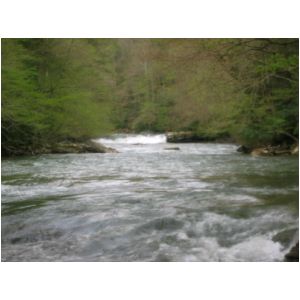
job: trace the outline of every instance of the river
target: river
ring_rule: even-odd
[[[298,236],[299,213],[298,186],[298,157],[253,157],[236,152],[236,145],[208,143],[186,144],[167,144],[165,135],[146,135],[120,135],[99,139],[101,143],[116,149],[121,153],[91,154],[64,154],[2,159],[2,261],[282,261]],[[168,147],[180,147],[179,151],[164,149]]]

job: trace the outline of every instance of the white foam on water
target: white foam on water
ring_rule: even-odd
[[[256,237],[251,237],[241,243],[237,244],[226,250],[224,257],[226,261],[282,261],[284,255],[282,247],[279,242],[274,242],[265,236],[254,236]]]
[[[233,203],[244,204],[257,203],[261,201],[260,199],[254,196],[242,194],[235,194],[227,195],[223,193],[221,193],[215,196],[216,200],[221,203],[231,204]]]
[[[188,237],[186,233],[182,231],[180,231],[177,235],[177,239],[180,240],[188,240]]]
[[[115,134],[117,135],[113,135],[109,138],[102,138],[95,140],[98,142],[105,144],[137,144],[135,145],[142,144],[157,144],[166,143],[166,135],[164,134],[137,134],[139,135],[131,134]]]
[[[186,230],[191,229],[196,235],[189,240],[191,243],[191,253],[196,256],[198,261],[283,261],[285,253],[289,250],[277,241],[273,241],[272,238],[276,232],[281,230],[285,223],[289,223],[291,215],[277,209],[268,213],[251,217],[247,219],[237,218],[233,218],[226,215],[222,215],[214,213],[204,213],[202,220],[194,224],[190,224],[185,227]],[[274,232],[267,231],[263,233],[261,229],[268,227],[274,227]],[[179,260],[185,260],[190,259],[185,255],[180,254]],[[226,239],[229,245],[223,244]]]
[[[230,247],[221,247],[215,237],[202,237],[198,239],[197,245],[190,249],[191,253],[182,255],[182,253],[180,253],[177,260],[182,261],[215,261],[213,262],[224,261],[230,262],[239,261],[249,262],[270,261],[283,261],[285,252],[281,244],[273,241],[264,235],[258,235],[247,239]]]

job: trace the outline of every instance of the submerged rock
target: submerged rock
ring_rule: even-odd
[[[285,255],[285,261],[288,262],[299,262],[299,241],[290,251],[289,253]]]
[[[178,147],[166,147],[168,148],[164,148],[164,150],[180,150],[180,148]]]

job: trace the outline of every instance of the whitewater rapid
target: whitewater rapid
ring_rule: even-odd
[[[155,135],[151,134],[138,134],[140,135],[134,134],[116,134],[106,138],[101,138],[95,141],[101,142],[100,143],[112,145],[113,144],[130,144],[134,145],[145,144],[157,144],[166,143],[166,135],[164,134],[159,134]]]
[[[180,154],[185,155],[191,154],[206,155],[212,154],[213,155],[236,154],[236,145],[230,144],[226,144],[204,143],[199,147],[200,144],[171,144],[167,143],[167,139],[165,134],[115,134],[109,137],[93,140],[110,147],[114,148],[120,152],[128,152],[137,154],[140,153],[149,153],[158,154],[170,152],[168,148],[176,147],[181,150]]]
[[[298,233],[298,157],[253,157],[236,153],[236,145],[207,143],[189,144],[176,144],[177,151],[167,150],[171,145],[167,143],[165,135],[129,135],[120,134],[95,140],[103,144],[117,149],[120,153],[92,154],[53,154],[2,160],[2,261],[282,261],[285,254],[291,248]]]

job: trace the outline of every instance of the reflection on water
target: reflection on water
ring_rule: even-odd
[[[66,154],[2,160],[2,260],[9,261],[281,261],[298,234],[298,157],[254,157],[242,155],[236,152],[236,146],[223,144],[179,144],[180,151],[165,151],[166,144],[164,135],[119,136],[101,141],[121,152],[117,154]]]

